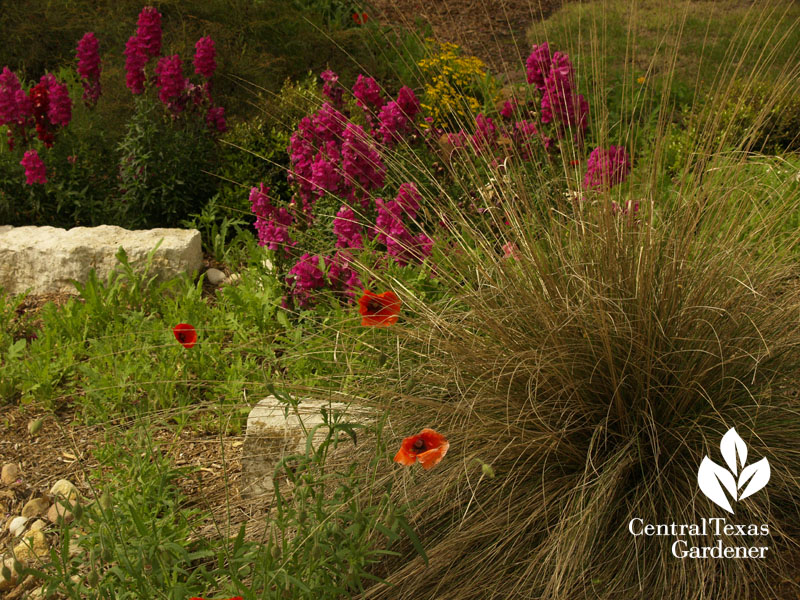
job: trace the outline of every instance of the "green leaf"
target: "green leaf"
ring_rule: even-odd
[[[417,535],[408,523],[402,516],[397,521],[398,523],[408,536],[415,550],[423,560],[426,565],[428,565],[428,558]]]

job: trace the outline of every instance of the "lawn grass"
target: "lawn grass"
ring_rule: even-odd
[[[714,84],[723,70],[745,76],[768,55],[772,64],[758,75],[768,79],[779,76],[790,60],[796,59],[795,52],[800,43],[800,29],[796,26],[800,16],[800,7],[794,2],[779,1],[754,3],[735,0],[678,2],[667,4],[658,0],[627,2],[620,0],[566,3],[546,20],[532,24],[527,39],[532,43],[550,42],[551,46],[568,52],[578,65],[600,64],[608,81],[658,78],[668,74],[681,92],[704,91]]]

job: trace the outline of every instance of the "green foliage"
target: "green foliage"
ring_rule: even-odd
[[[119,148],[120,158],[119,170],[120,176],[120,211],[122,220],[131,228],[142,227],[173,226],[193,212],[202,208],[215,192],[216,181],[211,175],[217,164],[217,147],[213,135],[201,118],[194,115],[183,115],[177,119],[171,119],[160,105],[146,98],[137,100],[136,109]]]
[[[684,107],[676,123],[671,127],[667,161],[668,168],[675,174],[705,153],[739,148],[757,152],[776,154],[800,150],[800,94],[782,84],[759,80],[750,82],[739,80],[732,83],[722,99],[718,94],[708,93],[704,95],[702,103],[695,107]]]

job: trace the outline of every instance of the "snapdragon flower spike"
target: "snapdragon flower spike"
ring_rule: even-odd
[[[591,153],[588,160],[587,171],[584,177],[584,186],[588,189],[603,187],[609,189],[615,185],[620,184],[625,180],[631,169],[630,159],[624,147],[611,145],[607,151],[596,147]]]
[[[126,57],[125,70],[126,68],[126,84],[128,88],[134,95],[138,95],[144,92],[144,87],[145,79],[144,68],[148,59],[146,51],[143,49],[137,36],[131,36],[127,41],[124,53]]]
[[[184,323],[180,323],[173,328],[173,333],[178,342],[188,349],[192,348],[196,343],[198,338],[196,330],[192,325]]]
[[[205,117],[206,124],[212,129],[216,130],[217,132],[224,133],[227,129],[227,125],[224,113],[224,108],[220,106],[221,107],[209,107]]]
[[[27,150],[19,163],[25,168],[26,184],[31,186],[35,183],[43,184],[47,183],[45,166],[38,154],[37,150]]]
[[[324,274],[319,266],[320,257],[305,253],[289,271],[286,281],[290,288],[290,292],[299,306],[303,308],[311,306],[314,300],[314,292],[324,288],[326,284]]]
[[[356,300],[357,291],[363,289],[363,285],[361,282],[357,272],[352,266],[352,258],[348,251],[338,251],[331,260],[326,258],[326,264],[330,264],[328,272],[328,277],[333,291],[342,292],[352,301]]]
[[[100,81],[101,71],[101,63],[99,55],[99,43],[93,32],[87,32],[78,43],[76,53],[78,61],[77,71],[81,78],[81,82],[84,89],[83,98],[85,103],[89,108],[95,106],[101,94],[101,85]]]
[[[22,89],[18,78],[15,73],[6,66],[0,75],[0,125],[16,124],[18,120],[17,92]]]
[[[72,104],[66,85],[58,82],[54,75],[48,73],[41,78],[41,83],[47,86],[48,95],[47,110],[47,117],[51,124],[63,127],[67,126],[71,120],[72,112]]]
[[[179,110],[180,106],[175,102],[179,97],[186,86],[186,83],[182,73],[182,63],[178,54],[160,58],[155,68],[156,78],[156,84],[159,89],[159,99],[165,105],[174,110]]]
[[[333,221],[333,232],[337,237],[336,248],[363,248],[362,228],[356,217],[355,212],[349,207],[345,205],[341,207]]]
[[[162,16],[155,7],[144,7],[139,15],[137,25],[137,36],[142,50],[147,58],[158,56],[161,52],[162,38],[161,20]]]
[[[210,79],[213,75],[216,69],[215,54],[216,56],[215,46],[211,37],[206,36],[198,40],[195,46],[195,55],[194,60],[195,72],[205,78]]]
[[[322,72],[320,76],[323,81],[322,93],[328,98],[336,109],[341,110],[343,106],[343,96],[344,88],[336,85],[338,81],[338,75],[330,69]]]
[[[380,87],[374,79],[370,77],[365,77],[360,73],[352,89],[354,95],[357,101],[357,105],[366,111],[377,111],[383,106],[384,101],[381,95]]]

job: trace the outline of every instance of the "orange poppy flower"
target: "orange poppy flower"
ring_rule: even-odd
[[[400,449],[394,457],[394,461],[408,467],[418,460],[426,470],[431,468],[440,462],[447,452],[449,448],[449,442],[444,436],[429,428],[425,428],[417,435],[405,438],[402,443]]]
[[[393,291],[387,291],[380,294],[376,294],[368,290],[364,290],[364,293],[359,300],[359,312],[362,316],[362,326],[389,326],[394,324],[398,321],[401,305],[401,301]]]
[[[195,344],[197,340],[197,333],[195,329],[192,325],[184,323],[180,323],[173,328],[173,332],[177,340],[186,348],[192,348]]]

